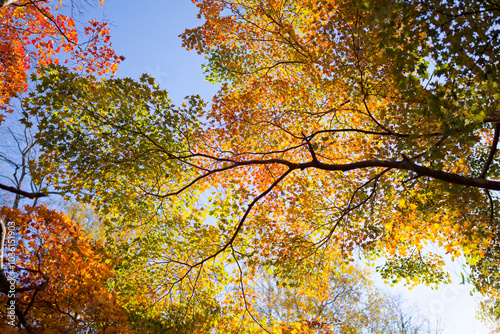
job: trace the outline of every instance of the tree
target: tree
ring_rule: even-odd
[[[11,98],[20,97],[26,91],[28,84],[28,75],[32,67],[43,66],[54,63],[63,62],[72,66],[74,70],[100,75],[116,72],[118,63],[125,58],[117,56],[111,47],[109,32],[107,23],[94,20],[89,21],[88,25],[80,27],[75,24],[75,18],[62,14],[60,9],[63,5],[62,1],[53,9],[50,5],[50,1],[41,1],[24,0],[20,1],[3,1],[0,7],[0,79],[3,83],[0,88],[0,125],[5,117],[5,112],[10,113],[15,109]],[[14,186],[0,183],[0,189],[16,194],[18,201],[20,197],[35,198],[44,197],[48,194],[37,191],[26,191],[20,187],[28,167],[28,157],[33,148],[34,143],[23,151],[22,164],[17,166],[15,162],[16,158],[1,153],[1,159],[17,169],[21,168],[22,176],[20,180],[15,179]],[[83,8],[78,0],[72,0],[71,5],[78,8]]]
[[[315,271],[294,279],[274,275],[272,267],[264,270],[245,272],[243,267],[238,267],[240,274],[233,290],[226,294],[223,303],[227,315],[218,322],[217,332],[261,333],[264,328],[272,333],[379,333],[416,334],[431,333],[431,327],[428,319],[419,313],[417,308],[409,309],[404,307],[402,299],[382,292],[374,286],[370,278],[370,272],[352,263],[345,263],[333,250],[323,257],[323,261]],[[239,313],[243,313],[242,317],[233,317]]]
[[[38,199],[48,195],[39,191],[43,185],[36,186],[30,179],[30,161],[36,160],[36,146],[32,131],[24,125],[22,135],[17,134],[9,128],[9,134],[11,138],[15,143],[15,147],[11,151],[5,143],[3,146],[3,151],[0,155],[0,163],[4,172],[0,174],[0,177],[7,180],[12,186],[4,184],[0,184],[0,189],[6,190],[3,205],[10,206],[15,209],[20,207],[21,198],[34,199],[32,206],[36,206]],[[31,186],[29,191],[24,191],[27,182]],[[14,199],[10,202],[7,195],[15,195]],[[13,174],[8,175],[9,169]]]
[[[498,166],[495,160],[500,126],[495,122],[498,109],[498,4],[471,0],[465,4],[448,1],[290,1],[285,4],[274,1],[201,1],[196,1],[206,22],[201,27],[186,31],[183,35],[185,46],[209,57],[206,67],[208,79],[222,82],[222,87],[206,117],[215,121],[206,144],[197,151],[207,154],[199,159],[227,173],[220,178],[239,179],[244,185],[254,181],[261,195],[268,186],[281,196],[266,195],[259,208],[251,208],[255,216],[267,212],[283,212],[276,205],[303,206],[281,218],[288,230],[297,230],[297,219],[304,223],[295,238],[301,239],[308,235],[309,249],[341,242],[348,253],[357,245],[368,254],[389,256],[389,261],[381,272],[428,283],[447,278],[439,269],[441,261],[433,255],[423,256],[421,250],[426,241],[436,243],[455,256],[464,254],[472,268],[471,280],[480,291],[494,293],[498,290],[498,199],[492,192],[499,189]],[[251,222],[243,217],[226,245],[243,236],[240,227]],[[291,238],[285,234],[280,242],[290,249]],[[288,198],[280,203],[276,197]]]
[[[20,162],[15,161],[12,157],[0,155],[0,159],[10,164],[13,168],[13,175],[10,179],[15,186],[11,192],[15,194],[9,206],[7,200],[0,209],[0,285],[0,302],[3,306],[0,313],[0,325],[3,333],[58,333],[62,332],[95,333],[130,333],[126,313],[116,295],[108,286],[113,277],[113,262],[104,249],[101,239],[87,237],[96,235],[81,229],[77,221],[83,222],[87,217],[91,218],[88,211],[76,206],[66,206],[72,218],[46,208],[44,204],[37,206],[40,192],[35,190],[30,194],[20,189],[30,183],[33,190],[39,186],[33,185],[30,175],[29,161],[36,158],[34,139],[26,128],[22,139],[11,132],[19,150]],[[26,206],[24,211],[19,209],[22,198],[31,199],[33,207]],[[99,226],[94,222],[94,230]],[[48,203],[55,204],[53,199]]]
[[[481,301],[481,307],[479,316],[483,323],[487,324],[490,330],[490,334],[499,333],[500,331],[500,318],[499,313],[500,315],[498,300],[495,300],[487,298]]]
[[[0,302],[7,307],[2,309],[1,325],[3,332],[16,332],[14,325],[23,333],[48,333],[69,331],[86,332],[128,332],[126,314],[117,301],[116,296],[108,291],[107,284],[112,277],[111,260],[104,255],[101,247],[82,237],[78,224],[44,207],[29,208],[24,212],[18,210],[21,198],[37,199],[49,195],[35,186],[29,192],[24,189],[27,180],[30,184],[30,170],[35,144],[29,135],[23,144],[11,132],[19,147],[20,158],[0,153],[0,159],[13,167],[13,185],[0,184],[0,189],[16,195],[11,208],[1,207],[1,218],[18,227],[10,231],[19,242],[10,262],[2,260],[0,267]],[[76,71],[100,75],[115,73],[119,61],[124,59],[115,54],[111,47],[107,23],[94,20],[89,21],[87,25],[79,25],[76,17],[65,15],[62,0],[54,8],[49,1],[20,0],[16,1],[1,1],[0,6],[0,104],[0,124],[16,107],[13,98],[20,98],[27,89],[29,73],[36,67],[64,61]],[[18,273],[20,280],[11,285],[6,274]],[[8,232],[3,227],[0,232],[0,239],[5,239]],[[15,305],[15,314],[8,313],[8,307]],[[71,1],[72,6],[79,6],[78,1]],[[58,249],[61,254],[55,254],[53,249]]]
[[[143,298],[134,307],[151,320],[163,315],[172,326],[201,324],[210,326],[210,315],[217,314],[217,295],[232,276],[224,270],[226,264],[256,269],[272,266],[277,274],[294,280],[318,270],[324,253],[335,247],[346,262],[359,256],[388,258],[379,269],[385,277],[432,284],[449,280],[440,256],[424,251],[425,243],[436,244],[455,257],[464,256],[471,268],[470,280],[479,292],[498,298],[499,219],[498,215],[499,165],[495,159],[500,127],[495,121],[498,108],[498,5],[488,2],[470,1],[466,4],[449,1],[352,1],[196,0],[206,23],[183,34],[185,46],[207,56],[207,78],[223,84],[209,109],[203,112],[204,103],[192,97],[186,106],[175,108],[159,88],[145,76],[139,84],[127,79],[99,80],[91,76],[82,77],[60,66],[47,67],[36,78],[37,92],[25,101],[25,108],[41,119],[38,141],[44,151],[37,173],[57,183],[60,190],[95,204],[107,225],[111,248],[128,259],[119,272],[151,288],[171,313],[149,307]],[[206,201],[201,194],[214,193]],[[134,291],[124,288],[124,296]]]
[[[188,103],[177,109],[171,102],[166,92],[160,89],[150,77],[145,76],[138,82],[128,79],[107,79],[99,80],[92,76],[83,77],[59,66],[40,69],[40,84],[32,95],[34,99],[41,99],[30,107],[40,110],[39,130],[46,129],[48,136],[40,135],[38,141],[47,154],[39,159],[34,178],[39,181],[50,170],[54,172],[50,177],[60,193],[75,193],[78,200],[93,202],[106,228],[106,247],[118,261],[116,267],[117,275],[114,279],[114,286],[139,331],[175,331],[182,333],[198,331],[203,333],[220,310],[215,296],[222,283],[214,283],[211,275],[226,276],[223,263],[215,263],[197,271],[185,272],[179,261],[199,257],[210,250],[206,237],[217,237],[217,231],[200,225],[203,214],[196,209],[197,192],[193,189],[173,201],[148,195],[160,188],[185,182],[191,177],[193,168],[163,156],[165,146],[171,151],[180,150],[198,140],[199,117],[203,103],[197,96],[189,98]],[[67,106],[66,113],[42,115],[43,110],[53,103]],[[59,163],[64,160],[68,165],[63,169],[75,175],[59,174]],[[44,145],[53,142],[64,143],[60,150],[55,147],[45,150]],[[82,163],[89,169],[85,176],[78,172]],[[73,185],[63,184],[67,177],[73,178]],[[53,95],[44,93],[55,88],[60,91]],[[60,126],[65,134],[62,138],[56,134]],[[182,279],[185,284],[175,284]],[[153,151],[162,153],[152,156]],[[67,123],[70,118],[76,122]]]
[[[0,303],[14,307],[13,312],[9,314],[10,307],[3,308],[0,316],[0,325],[3,333],[60,333],[64,332],[87,333],[130,333],[125,312],[115,294],[108,290],[108,280],[113,278],[112,260],[103,252],[103,248],[84,237],[78,225],[65,216],[44,206],[35,208],[27,207],[25,212],[5,207],[0,211],[2,220],[12,233],[19,236],[19,243],[7,242],[6,249],[16,249],[5,260],[6,272],[2,267]],[[10,295],[12,282],[14,282],[15,299]]]
[[[392,296],[388,295],[386,299],[386,303],[384,311],[386,317],[390,320],[380,326],[381,332],[386,333],[411,334],[439,334],[443,332],[443,327],[439,319],[436,319],[434,325],[430,322],[432,321],[416,307],[406,302],[399,296]]]
[[[11,99],[26,91],[27,87],[28,71],[32,66],[42,66],[62,61],[66,63],[73,64],[74,68],[89,73],[94,72],[99,74],[115,72],[120,59],[111,48],[109,30],[106,23],[92,20],[80,31],[76,26],[74,18],[58,13],[49,7],[50,1],[20,0],[22,1],[2,1],[0,8],[0,79],[3,83],[0,87],[0,124],[5,117],[4,112],[12,112]],[[63,5],[61,0],[59,6]]]

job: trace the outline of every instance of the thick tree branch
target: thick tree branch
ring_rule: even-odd
[[[38,290],[35,290],[29,303],[26,308],[24,312],[24,316],[27,316],[27,314],[32,306],[33,306],[35,300],[38,292]]]
[[[318,160],[315,153],[314,149],[310,142],[310,141],[304,133],[302,133],[303,138],[307,145],[309,152],[310,150],[311,156],[313,161],[318,161]]]
[[[17,304],[15,306],[15,313],[18,318],[20,322],[24,327],[29,334],[36,334],[32,327],[31,326],[27,321],[24,314],[23,313],[19,308]]]
[[[500,181],[495,181],[469,177],[457,174],[434,169],[416,164],[404,155],[404,159],[399,161],[381,160],[368,160],[345,164],[328,164],[318,161],[313,161],[305,163],[294,163],[280,159],[253,160],[242,162],[235,162],[232,167],[247,165],[269,164],[273,163],[286,165],[291,169],[299,169],[316,168],[331,171],[349,171],[358,169],[379,167],[413,171],[420,176],[426,176],[435,179],[455,184],[478,188],[493,190],[500,190]]]
[[[2,189],[19,195],[32,199],[44,197],[46,197],[49,195],[41,192],[35,193],[27,192],[13,187],[0,184],[0,189]]]
[[[450,183],[455,184],[478,188],[493,190],[500,190],[500,182],[476,178],[467,177],[452,173],[446,172],[439,170],[435,170],[431,168],[418,165],[414,163],[405,156],[403,162],[400,162],[400,169],[405,169],[410,170],[416,173],[421,176],[425,176]]]
[[[403,159],[398,161],[386,160],[367,160],[344,164],[330,164],[315,160],[303,163],[294,163],[290,161],[278,158],[257,160],[237,161],[226,158],[220,158],[205,156],[219,162],[226,162],[231,164],[215,169],[211,170],[197,177],[185,186],[176,191],[162,194],[149,192],[144,189],[141,189],[149,195],[163,198],[177,195],[208,176],[243,166],[267,165],[274,164],[283,165],[288,167],[290,172],[297,169],[304,170],[310,168],[315,168],[327,171],[341,171],[345,172],[358,169],[373,168],[377,167],[404,170],[412,171],[420,176],[424,176],[454,184],[478,188],[500,191],[500,181],[495,181],[478,178],[474,178],[457,174],[434,169],[416,164],[409,158],[403,155]]]

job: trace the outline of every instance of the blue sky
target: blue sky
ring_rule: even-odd
[[[204,80],[203,71],[201,67],[204,57],[182,48],[181,40],[178,36],[187,28],[192,28],[198,26],[202,20],[196,19],[197,9],[189,0],[177,0],[149,1],[137,2],[126,0],[112,0],[107,2],[103,11],[104,18],[112,24],[111,32],[113,45],[117,53],[124,55],[126,59],[120,66],[117,75],[138,78],[141,74],[146,73],[153,75],[162,88],[168,91],[174,103],[179,104],[186,95],[198,94],[209,101],[216,91],[218,87]]]
[[[169,92],[174,104],[180,105],[184,96],[198,94],[208,102],[216,92],[218,87],[205,81],[201,67],[204,58],[192,51],[188,52],[181,45],[180,34],[187,28],[192,28],[202,23],[196,18],[197,10],[190,0],[146,0],[141,2],[128,0],[109,0],[104,7],[96,11],[97,18],[104,18],[112,24],[111,35],[116,53],[126,56],[126,60],[120,65],[117,76],[139,78],[142,73],[148,73],[155,77],[160,86]],[[417,287],[410,291],[402,286],[391,288],[380,283],[383,288],[395,293],[400,293],[432,317],[439,316],[444,323],[447,334],[481,334],[489,332],[475,320],[475,303],[473,298],[468,295],[471,288],[457,283],[435,290],[422,286]],[[458,277],[453,277],[458,281]]]

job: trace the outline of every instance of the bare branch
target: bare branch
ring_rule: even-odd
[[[233,247],[233,245],[231,245],[232,255],[237,265],[239,272],[239,282],[243,298],[243,301],[245,306],[245,310],[250,316],[255,323],[263,330],[267,333],[270,333],[267,329],[263,327],[261,323],[258,321],[250,310],[248,306],[248,304],[245,292],[243,280],[243,272],[235,253],[235,251]]]

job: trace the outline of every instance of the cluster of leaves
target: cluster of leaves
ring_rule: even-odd
[[[128,326],[127,316],[115,293],[108,289],[108,280],[113,277],[113,261],[100,245],[85,237],[77,224],[66,216],[42,206],[36,208],[26,207],[24,211],[3,207],[0,212],[0,216],[7,224],[15,226],[16,234],[21,237],[16,245],[14,254],[9,253],[9,258],[16,261],[5,263],[10,278],[14,278],[16,295],[15,304],[17,317],[15,324],[21,323],[28,333],[61,333],[66,332],[89,333],[131,333]],[[8,309],[2,307],[0,325],[3,333],[18,333],[17,329],[11,326],[12,318],[8,316]],[[2,287],[1,304],[8,305],[9,287]]]
[[[44,66],[54,63],[58,63],[62,57],[65,63],[72,64],[75,70],[80,70],[89,73],[114,73],[120,60],[111,47],[108,24],[93,20],[79,32],[73,18],[59,13],[57,8],[63,6],[63,2],[59,0],[59,6],[54,10],[49,1],[20,0],[0,8],[0,79],[2,83],[0,89],[0,123],[4,120],[4,111],[11,112],[10,99],[27,90],[28,70],[33,66]]]
[[[186,263],[203,259],[215,248],[210,242],[219,238],[218,231],[202,225],[206,213],[196,205],[203,187],[192,187],[174,200],[160,194],[180,184],[188,183],[196,167],[182,162],[182,157],[199,139],[203,131],[198,120],[204,103],[196,96],[191,97],[178,109],[172,104],[167,93],[156,85],[151,77],[143,76],[137,83],[130,79],[97,79],[92,76],[82,77],[59,65],[42,68],[37,78],[37,89],[25,102],[31,113],[38,116],[39,140],[45,154],[39,159],[34,177],[41,179],[47,175],[60,192],[74,194],[78,200],[92,203],[100,215],[104,227],[101,232],[106,234],[107,248],[117,260],[117,274],[112,285],[119,293],[135,324],[141,330],[154,331],[171,329],[191,331],[217,315],[218,304],[215,298],[220,284],[212,281],[215,276],[225,278],[224,266],[218,262],[194,272]],[[190,283],[178,284],[182,280]],[[192,300],[191,306],[185,299]]]

